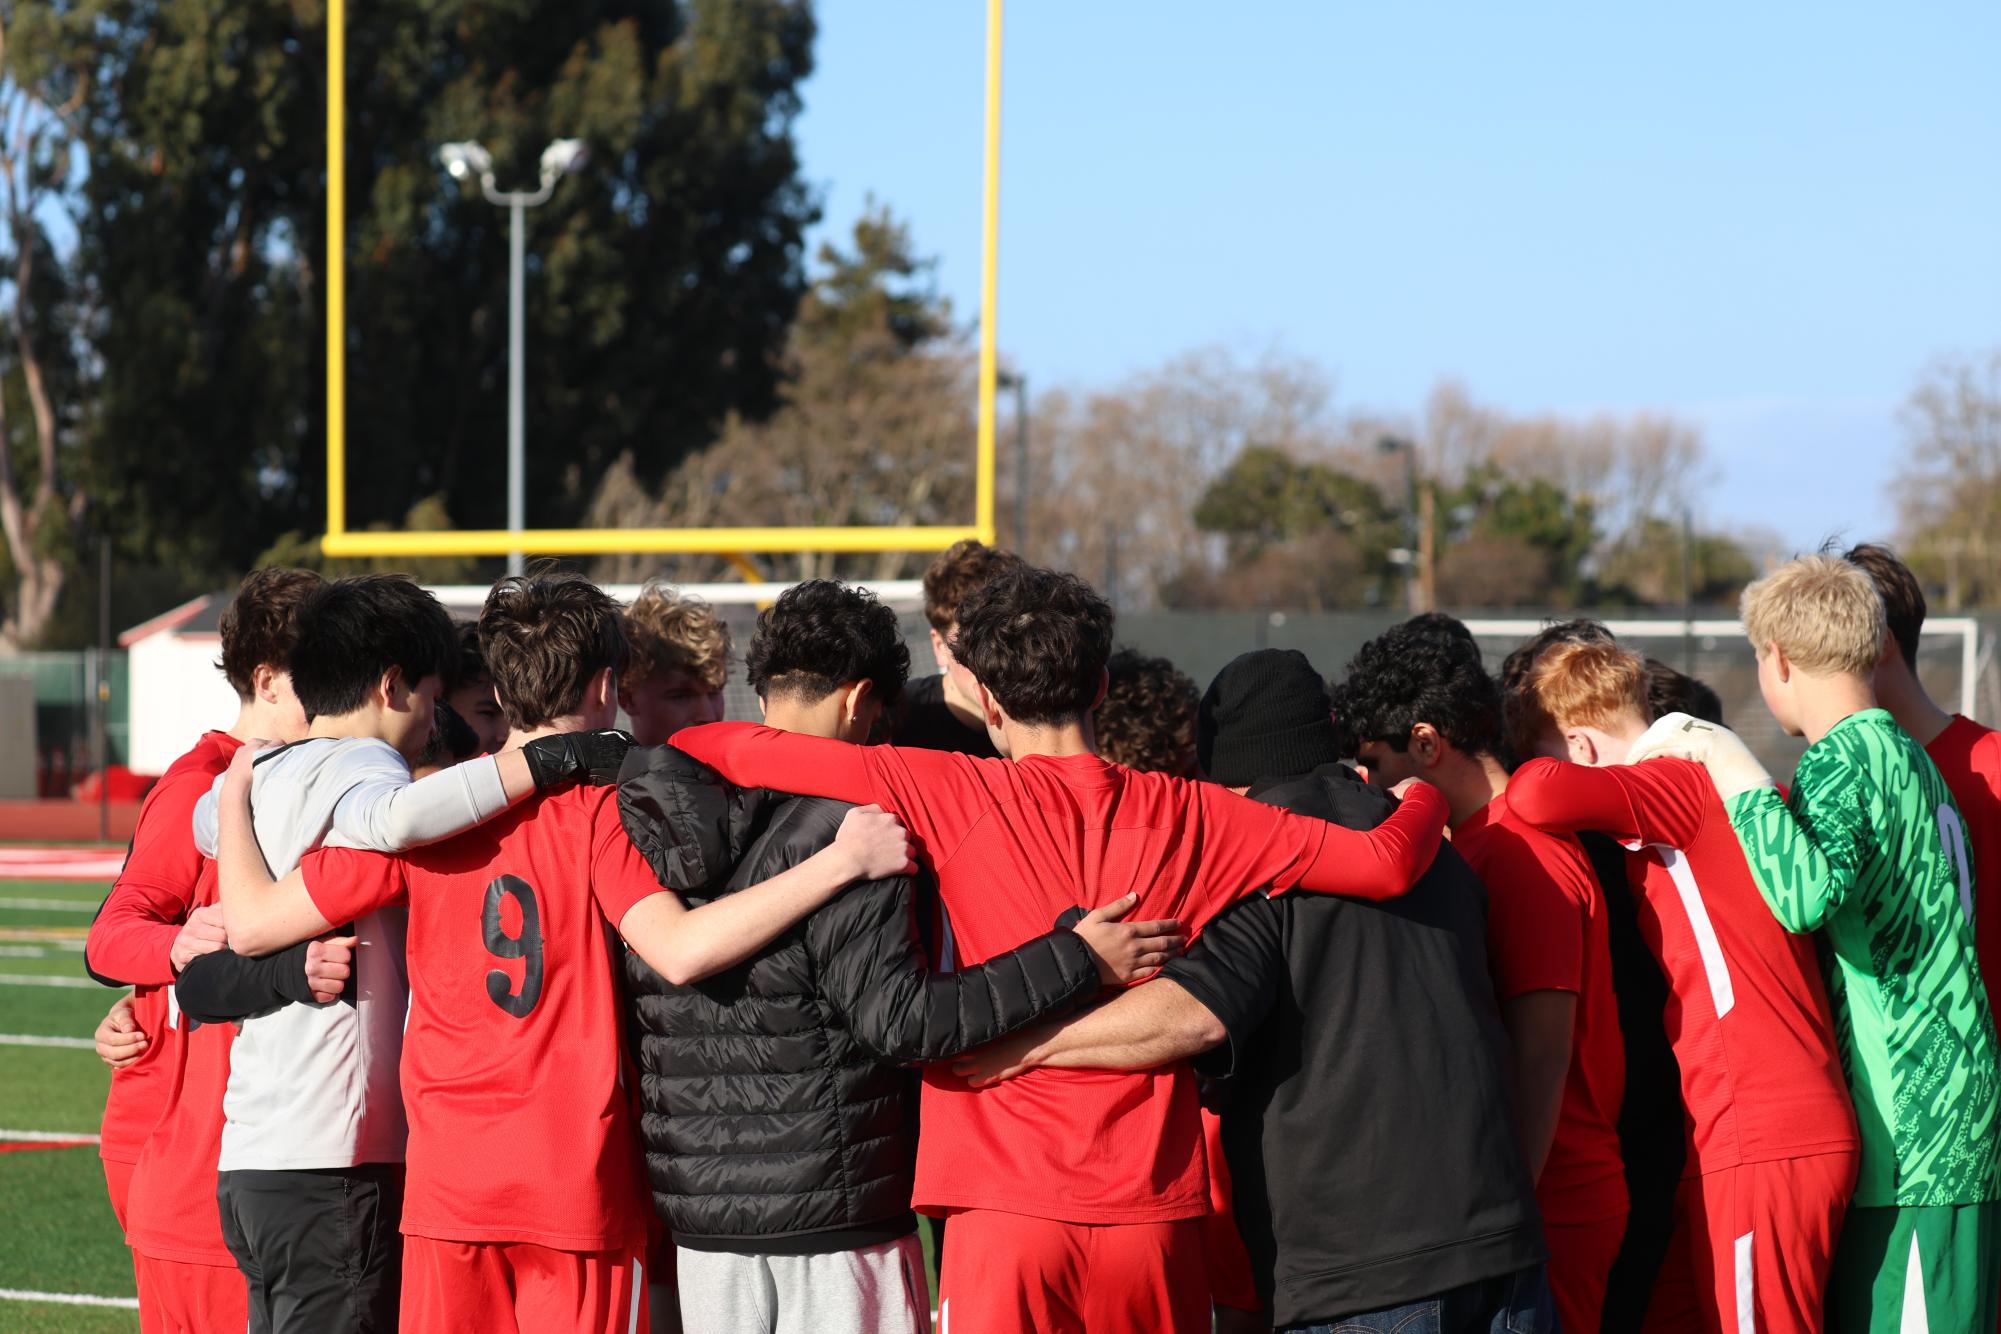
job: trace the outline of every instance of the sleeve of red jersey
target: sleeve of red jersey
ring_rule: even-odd
[[[1441,794],[1428,784],[1415,785],[1386,820],[1369,830],[1354,830],[1259,803],[1208,783],[1194,788],[1202,817],[1201,865],[1204,881],[1214,892],[1202,920],[1246,894],[1267,885],[1275,894],[1293,888],[1372,899],[1393,898],[1406,892],[1434,859],[1446,821],[1447,807]]]
[[[592,892],[604,917],[616,930],[634,905],[656,893],[670,892],[660,884],[650,865],[626,833],[620,818],[616,797],[601,801],[595,817],[591,869]]]
[[[350,923],[378,909],[400,901],[408,891],[401,861],[392,855],[350,848],[324,847],[308,853],[301,862],[304,885],[316,908],[329,923]]]
[[[1490,963],[1498,999],[1504,1002],[1533,991],[1581,991],[1588,914],[1591,910],[1589,870],[1580,848],[1556,838],[1530,840],[1497,830],[1477,871],[1489,894],[1488,926]]]
[[[993,807],[991,794],[979,778],[979,765],[1005,763],[944,752],[893,746],[867,746],[793,733],[745,722],[725,722],[688,728],[676,733],[671,743],[739,787],[757,787],[860,804],[876,804],[901,818],[934,864],[950,857],[971,827]]]
[[[175,980],[170,957],[172,945],[191,908],[203,861],[193,842],[192,823],[194,806],[210,784],[210,774],[190,769],[155,789],[145,806],[121,873],[92,923],[85,943],[86,965],[92,973],[117,984],[162,985]]]
[[[1526,762],[1509,778],[1506,803],[1525,822],[1554,833],[1599,832],[1629,843],[1687,848],[1699,835],[1712,806],[1721,806],[1705,770],[1691,761],[1669,758],[1644,761],[1640,764],[1594,767],[1541,758]]]

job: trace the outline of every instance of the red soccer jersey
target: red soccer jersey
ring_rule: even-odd
[[[532,800],[457,838],[396,856],[323,848],[303,860],[307,889],[328,921],[348,922],[406,896],[409,904],[407,957],[411,994],[400,1075],[409,1128],[403,1232],[445,1241],[529,1243],[568,1251],[597,1251],[644,1243],[649,1202],[625,1076],[620,990],[612,928],[634,904],[663,888],[620,825],[615,788],[575,788]]]
[[[1591,829],[1625,842],[1641,932],[1670,982],[1663,1018],[1679,1067],[1691,1142],[1686,1175],[1695,1176],[1753,1163],[1857,1148],[1856,1124],[1833,1033],[1831,1014],[1812,940],[1781,928],[1752,880],[1739,840],[1704,768],[1676,758],[1596,769],[1538,758],[1516,772],[1507,791],[1520,817],[1555,833]]]
[[[1490,964],[1498,999],[1504,1003],[1534,991],[1562,991],[1576,994],[1572,1060],[1562,1094],[1554,1139],[1536,1187],[1544,1218],[1555,1224],[1587,1224],[1619,1217],[1628,1205],[1616,1125],[1623,1097],[1625,1071],[1624,1048],[1611,981],[1605,901],[1586,854],[1573,838],[1546,834],[1519,818],[1504,792],[1453,830],[1453,843],[1488,888]]]
[[[1958,804],[1974,863],[1971,868],[1958,867],[1963,901],[1974,923],[1978,963],[1989,992],[1990,1007],[2001,1009],[2001,909],[2001,734],[1959,714],[1925,749]],[[1960,845],[1949,836],[1944,841],[1949,849]]]
[[[224,1118],[223,1099],[228,1081],[230,1048],[236,1031],[235,1024],[198,1024],[174,1008],[154,1040],[166,1051],[164,1096],[158,1120],[146,1140],[133,1175],[128,1216],[128,1241],[139,1253],[160,1260],[234,1267],[236,1262],[223,1239],[217,1202],[217,1169]],[[193,904],[204,907],[217,901],[215,863],[204,861]]]
[[[224,732],[209,732],[171,766],[145,798],[123,869],[89,930],[85,959],[94,973],[134,985],[134,1016],[150,1040],[146,1051],[132,1064],[114,1072],[101,1130],[101,1157],[119,1162],[136,1163],[162,1108],[173,1077],[171,1044],[160,1039],[169,1026],[169,994],[174,977],[170,956],[173,942],[192,908],[203,861],[193,842],[192,818],[195,805],[226,767],[240,743]]]
[[[726,722],[679,732],[673,743],[736,782],[883,806],[904,819],[936,876],[957,959],[978,964],[1045,932],[1072,905],[1096,906],[1137,891],[1133,920],[1175,917],[1193,934],[1226,905],[1259,888],[1307,887],[1379,897],[1402,893],[1433,858],[1445,808],[1436,791],[1421,787],[1381,826],[1364,834],[1237,797],[1221,787],[1119,768],[1090,755],[1008,761],[897,747],[864,747]],[[1192,1073],[1180,1064],[1152,1072],[1041,1070],[984,1090],[972,1090],[940,1064],[926,1068],[914,1204],[929,1213],[985,1208],[1075,1223],[1156,1222],[1202,1215],[1209,1207],[1208,1173]]]

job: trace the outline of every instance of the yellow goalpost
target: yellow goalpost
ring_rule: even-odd
[[[539,554],[711,553],[740,559],[746,553],[840,552],[863,553],[936,550],[964,538],[994,541],[995,489],[996,322],[1002,0],[988,0],[986,29],[981,300],[977,418],[976,511],[972,524],[940,526],[466,530],[462,531],[351,531],[347,526],[345,471],[345,0],[328,0],[327,133],[327,527],[320,546],[329,557],[397,558]]]

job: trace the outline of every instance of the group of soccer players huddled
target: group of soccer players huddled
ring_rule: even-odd
[[[924,581],[936,673],[915,678],[897,614],[861,587],[810,580],[764,608],[742,657],[763,721],[723,721],[732,641],[712,607],[652,585],[628,608],[579,574],[509,576],[465,626],[408,577],[257,570],[222,617],[220,664],[242,707],[160,778],[86,944],[91,975],[126,988],[96,1036],[113,1073],[101,1154],[148,1331],[523,1331],[856,1334],[1257,1330],[1780,1332],[1995,1330],[2001,1282],[2001,1063],[1985,984],[2001,961],[2001,740],[1929,700],[1914,670],[1926,601],[1913,574],[1882,546],[1796,558],[1746,590],[1741,614],[1772,719],[1809,744],[1787,791],[1725,726],[1715,692],[1583,620],[1548,626],[1491,674],[1464,624],[1427,613],[1368,641],[1333,685],[1298,651],[1244,652],[1201,691],[1168,662],[1116,647],[1113,609],[1084,581],[969,541],[939,556]],[[935,1306],[919,1219],[938,1257]]]

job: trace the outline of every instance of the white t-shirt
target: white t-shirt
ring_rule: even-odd
[[[409,989],[405,964],[406,910],[398,907],[370,913],[349,928],[357,936],[352,996],[324,1005],[293,1003],[242,1019],[232,1051],[219,1170],[314,1170],[403,1161],[407,1132],[398,1076]],[[272,875],[281,879],[321,843],[390,852],[452,835],[500,812],[508,803],[491,759],[449,769],[414,785],[403,757],[380,739],[319,739],[297,743],[258,757],[252,777],[253,828]],[[198,849],[212,857],[216,846],[215,812],[222,780],[198,805],[194,824]]]

